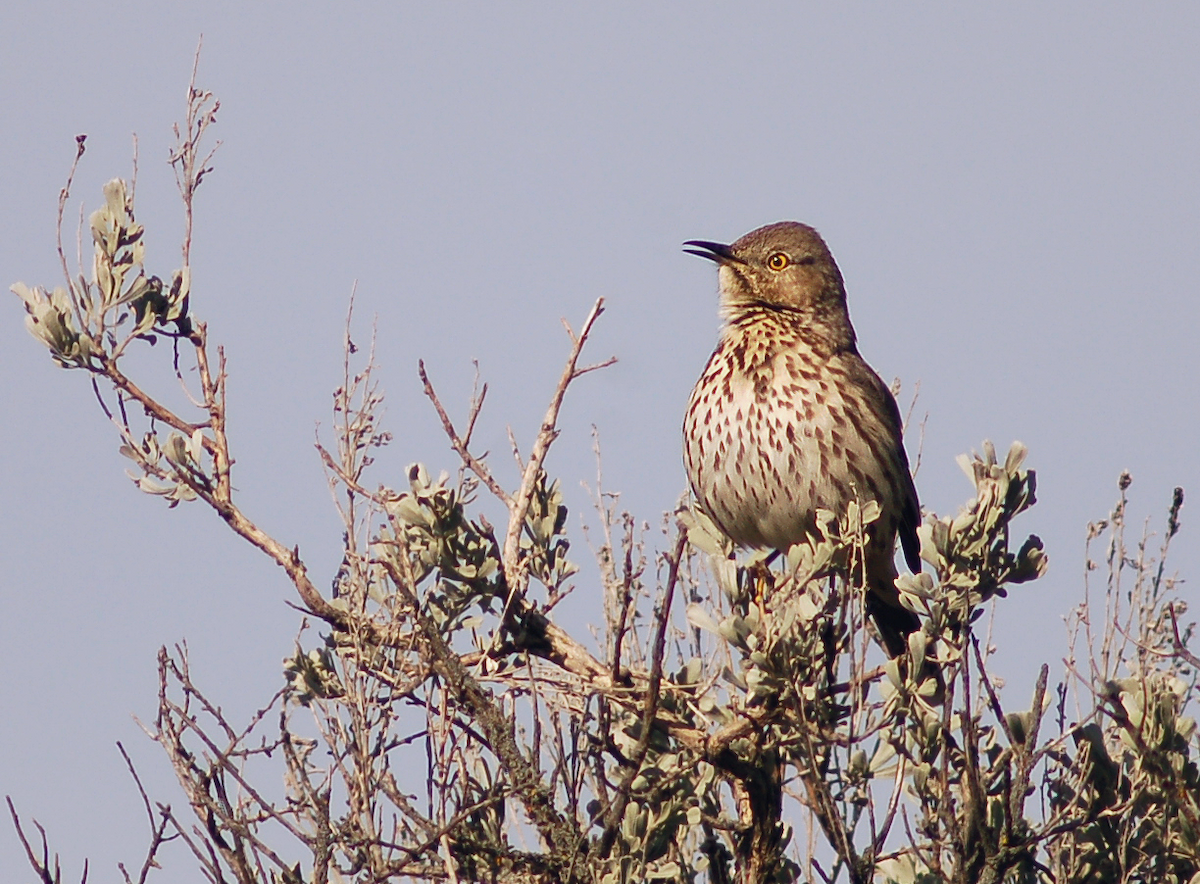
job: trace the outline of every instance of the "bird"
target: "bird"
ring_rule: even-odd
[[[685,251],[718,264],[719,311],[723,321],[719,340],[691,394],[683,422],[684,458],[691,489],[701,510],[740,548],[786,550],[815,531],[818,508],[844,516],[851,501],[876,500],[882,512],[867,528],[864,558],[867,608],[886,653],[895,658],[907,652],[907,636],[921,627],[917,616],[901,605],[896,587],[895,543],[899,536],[906,563],[915,574],[920,572],[919,541],[920,505],[903,443],[900,411],[891,390],[859,354],[849,314],[843,277],[826,243],[813,227],[787,220],[759,228],[728,244],[699,240],[685,242]]]

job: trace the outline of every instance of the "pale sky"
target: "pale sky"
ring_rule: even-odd
[[[378,317],[378,358],[395,443],[380,457],[374,481],[400,485],[407,462],[456,468],[415,378],[422,357],[449,406],[462,415],[476,358],[492,390],[477,438],[508,466],[506,426],[528,447],[567,348],[559,317],[578,323],[598,296],[608,301],[590,354],[619,363],[578,383],[550,467],[568,492],[579,559],[588,556],[578,525],[594,470],[589,427],[599,430],[607,484],[638,517],[656,524],[685,489],[678,434],[683,407],[717,335],[714,267],[680,251],[684,239],[731,240],[768,221],[803,220],[823,232],[845,276],[861,352],[884,378],[921,383],[917,417],[928,414],[918,488],[926,508],[951,514],[971,493],[953,458],[988,439],[1028,444],[1041,503],[1016,526],[1047,541],[1050,574],[1001,603],[995,637],[1018,709],[1042,660],[1061,672],[1065,614],[1081,600],[1085,524],[1108,515],[1122,468],[1133,473],[1131,518],[1160,525],[1174,485],[1200,491],[1197,457],[1200,307],[1200,12],[1194,4],[877,4],[606,3],[590,10],[566,4],[9,3],[0,15],[0,282],[57,285],[53,212],[80,132],[90,136],[74,194],[95,209],[104,180],[129,174],[132,133],[140,141],[139,220],[146,224],[150,270],[166,277],[177,266],[181,214],[166,156],[199,34],[205,34],[199,83],[220,95],[216,169],[199,196],[192,308],[230,355],[231,431],[244,510],[288,546],[297,544],[323,587],[339,562],[340,530],[312,444],[339,378],[341,323],[356,279],[360,341]],[[95,881],[117,880],[116,861],[140,865],[146,830],[139,799],[113,743],[127,745],[154,796],[184,808],[164,759],[130,717],[154,717],[156,648],[187,639],[197,680],[236,715],[275,691],[299,621],[285,576],[197,504],[172,510],[134,489],[84,375],[59,370],[24,329],[21,303],[11,294],[0,320],[0,570],[6,611],[0,621],[0,790],[47,827],[73,881],[86,855]],[[0,822],[0,881],[31,879],[10,827]],[[1189,503],[1173,563],[1186,578],[1199,564]],[[600,621],[599,593],[582,583],[569,616],[575,624]],[[180,849],[157,881],[198,880]],[[163,352],[152,352],[135,367],[166,380]]]

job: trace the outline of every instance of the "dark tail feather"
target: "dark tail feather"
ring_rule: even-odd
[[[908,636],[921,628],[920,620],[915,614],[899,605],[898,595],[889,580],[888,587],[893,592],[890,597],[878,591],[874,586],[867,594],[867,611],[875,625],[878,636],[889,657],[902,659],[901,669],[907,673]],[[945,697],[945,681],[939,665],[926,657],[921,671],[913,678],[924,686],[928,677],[932,677],[936,685],[933,691],[924,693],[925,701],[936,705],[942,703]]]
[[[875,625],[884,648],[889,656],[894,658],[905,654],[908,649],[908,635],[920,629],[920,621],[915,614],[896,604],[890,604],[882,598],[880,593],[873,591],[867,593],[867,610]]]

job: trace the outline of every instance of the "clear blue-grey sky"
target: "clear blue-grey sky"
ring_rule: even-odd
[[[360,339],[378,316],[378,353],[395,443],[380,459],[377,479],[399,485],[406,462],[454,467],[414,376],[419,356],[459,415],[477,358],[492,390],[478,439],[506,462],[506,425],[527,445],[567,347],[559,317],[578,322],[598,296],[608,301],[591,353],[620,363],[578,384],[552,464],[579,516],[593,469],[589,426],[599,427],[607,483],[638,516],[656,522],[685,489],[678,440],[681,411],[717,333],[714,268],[679,251],[683,239],[730,240],[768,221],[800,219],[823,231],[844,272],[862,353],[884,377],[920,383],[919,415],[928,412],[919,488],[927,508],[951,513],[970,493],[953,457],[988,439],[1028,443],[1042,501],[1020,524],[1047,540],[1051,572],[1001,605],[997,628],[1003,671],[1023,699],[1039,662],[1057,664],[1064,647],[1063,615],[1081,599],[1085,523],[1108,514],[1120,469],[1133,472],[1134,517],[1160,520],[1175,484],[1197,490],[1200,239],[1200,12],[1194,4],[649,4],[115,3],[9,3],[0,17],[0,281],[55,284],[54,209],[79,133],[90,135],[75,193],[95,208],[105,179],[128,174],[132,132],[140,138],[139,218],[147,225],[149,267],[164,277],[177,265],[181,219],[166,156],[199,33],[205,34],[199,83],[220,95],[218,168],[200,192],[192,307],[228,351],[236,478],[246,512],[287,545],[298,544],[324,586],[338,564],[339,528],[312,445],[316,421],[327,423],[348,293],[357,279]],[[90,856],[95,880],[115,880],[115,862],[140,863],[145,820],[113,742],[126,743],[154,793],[183,806],[164,762],[130,717],[154,715],[156,647],[187,639],[197,679],[236,714],[273,692],[298,622],[284,576],[197,505],[172,510],[135,490],[83,375],[59,371],[22,327],[21,303],[11,295],[0,315],[0,669],[0,790],[47,826],[72,873]],[[29,879],[12,830],[0,823],[0,880]],[[1187,576],[1199,565],[1188,507],[1175,565]],[[599,621],[598,597],[583,585],[571,617]],[[188,859],[176,851],[162,880],[194,880]]]

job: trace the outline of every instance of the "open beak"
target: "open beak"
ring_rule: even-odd
[[[734,254],[730,246],[725,244],[707,241],[694,240],[685,242],[684,246],[693,246],[697,248],[684,248],[685,252],[714,261],[718,264],[734,263],[741,264],[746,263]]]

